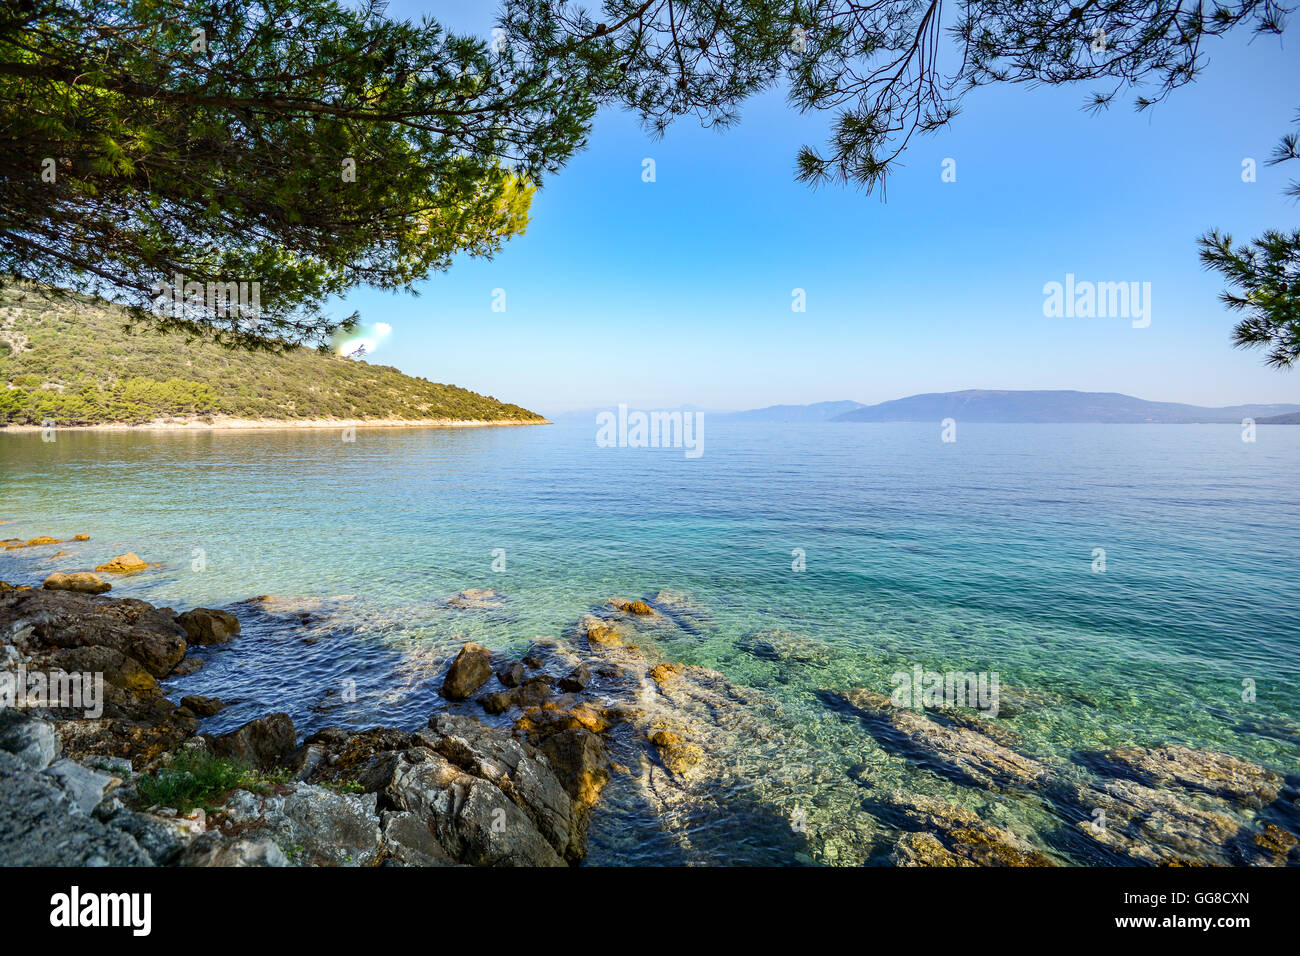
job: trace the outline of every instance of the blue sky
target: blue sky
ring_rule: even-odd
[[[587,149],[547,182],[533,203],[531,226],[491,261],[464,258],[421,285],[420,297],[357,289],[345,302],[369,323],[387,322],[393,329],[369,360],[550,413],[622,402],[649,409],[691,404],[719,410],[842,399],[875,402],[921,392],[976,388],[1075,388],[1210,405],[1257,401],[1300,402],[1300,374],[1267,370],[1259,353],[1233,349],[1228,336],[1235,320],[1216,300],[1222,284],[1199,266],[1195,238],[1215,225],[1243,239],[1269,227],[1295,229],[1300,210],[1281,191],[1300,170],[1263,164],[1300,107],[1300,32],[1287,37],[1209,41],[1209,65],[1197,82],[1146,114],[1134,113],[1127,98],[1099,116],[1080,110],[1089,88],[986,88],[966,97],[963,114],[947,130],[914,141],[889,185],[889,202],[835,185],[812,190],[793,179],[794,156],[801,143],[821,144],[828,116],[793,114],[779,90],[746,103],[739,126],[717,133],[684,118],[656,142],[626,113],[607,109],[597,117]],[[1081,280],[1151,282],[1151,325],[1139,330],[1124,318],[1045,318],[1042,286],[1069,273]],[[431,13],[451,28],[488,35],[496,4],[393,0],[390,17]],[[1246,156],[1258,160],[1257,182],[1243,183],[1240,164]],[[794,288],[806,289],[807,312],[791,311]],[[505,289],[506,312],[492,312],[493,289]],[[655,160],[656,182],[642,182],[644,158]],[[956,162],[956,182],[941,181],[942,162]]]

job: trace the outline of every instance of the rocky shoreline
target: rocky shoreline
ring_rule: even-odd
[[[779,847],[787,862],[921,866],[1043,866],[1101,862],[1120,865],[1300,865],[1300,796],[1296,779],[1234,756],[1175,745],[1086,751],[1064,766],[1023,752],[1013,724],[961,712],[902,710],[868,688],[829,688],[822,692],[827,720],[861,747],[879,747],[973,795],[1004,794],[1040,803],[1064,823],[1050,832],[1025,832],[961,803],[918,792],[886,789],[827,764],[772,700],[713,671],[663,658],[655,637],[699,627],[703,614],[683,596],[664,592],[634,600],[612,599],[580,616],[559,638],[539,638],[513,657],[470,642],[438,662],[439,692],[424,728],[320,729],[301,737],[287,713],[265,714],[221,735],[203,732],[204,722],[226,706],[214,696],[169,700],[163,682],[201,666],[191,649],[219,644],[238,655],[243,628],[237,615],[217,609],[176,610],[103,594],[92,580],[52,580],[38,586],[0,585],[0,664],[9,672],[101,674],[102,715],[53,706],[0,709],[0,863],[11,865],[488,865],[565,866],[584,862],[593,820],[634,807],[646,826],[623,834],[630,860],[639,841],[663,841],[683,863],[716,861],[718,841],[743,862],[746,840]],[[773,631],[741,641],[741,650],[764,660],[812,661],[831,650],[808,638]],[[496,592],[471,589],[447,599],[447,607],[470,612],[495,607]],[[737,773],[737,752],[763,763],[761,779]],[[1012,692],[1016,709],[1045,706],[1046,694]],[[234,608],[273,606],[267,597]]]

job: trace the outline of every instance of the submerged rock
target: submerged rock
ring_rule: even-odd
[[[195,695],[191,695],[181,698],[181,705],[199,717],[211,717],[230,705],[217,698]]]
[[[462,591],[450,597],[445,600],[446,605],[452,608],[490,610],[500,608],[504,603],[504,597],[494,590],[485,588],[471,588]]]
[[[897,841],[890,861],[899,866],[945,866],[1018,867],[1054,866],[1053,861],[1022,838],[1006,830],[984,823],[974,811],[919,794],[894,794],[884,802],[884,808],[897,816],[902,827],[908,830]]]
[[[1026,787],[1043,784],[1051,777],[1051,770],[1038,760],[1010,749],[995,738],[1002,735],[984,718],[975,718],[962,722],[942,723],[916,711],[895,706],[889,698],[865,689],[852,689],[823,695],[844,705],[863,720],[881,744],[909,757],[920,758],[944,774],[981,787]]]
[[[41,536],[24,541],[21,539],[6,539],[5,544],[6,550],[13,550],[22,548],[33,547],[62,543],[62,539],[58,539],[47,536]]]
[[[834,648],[824,642],[793,632],[777,629],[767,629],[741,638],[735,643],[739,649],[761,659],[786,664],[824,664],[832,660],[836,655]]]
[[[585,689],[591,680],[591,673],[587,665],[579,664],[563,678],[559,682],[559,689],[568,692],[576,692]]]
[[[656,613],[652,607],[643,600],[637,600],[629,601],[615,598],[610,600],[608,604],[625,613],[640,616],[651,616]]]
[[[683,738],[681,734],[673,730],[661,729],[651,734],[650,740],[654,745],[660,759],[668,770],[678,777],[685,776],[703,759],[703,751],[699,746]]]
[[[1151,748],[1123,748],[1079,754],[1080,763],[1102,775],[1102,779],[1084,781],[1073,786],[1066,797],[1078,814],[1077,831],[1090,842],[1128,861],[1153,865],[1284,865],[1297,837],[1270,822],[1257,830],[1240,814],[1240,808],[1259,809],[1276,800],[1284,784],[1281,775],[1231,755],[1170,745]]]
[[[1194,790],[1244,806],[1258,808],[1274,802],[1285,783],[1281,775],[1253,763],[1227,754],[1195,750],[1178,744],[1152,748],[1120,748],[1079,755],[1085,764],[1110,776],[1127,777],[1150,787]]]

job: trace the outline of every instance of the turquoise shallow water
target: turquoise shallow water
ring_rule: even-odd
[[[89,543],[0,555],[0,579],[29,582],[53,570],[83,570],[128,549],[163,567],[115,582],[113,593],[173,606],[224,606],[258,595],[342,597],[310,643],[261,640],[255,620],[243,645],[175,689],[241,699],[213,728],[273,709],[287,709],[304,730],[327,723],[420,725],[427,716],[444,652],[468,636],[496,648],[522,647],[534,635],[556,636],[609,597],[681,592],[698,611],[694,625],[665,638],[666,656],[708,666],[771,696],[808,740],[847,763],[869,762],[892,786],[942,789],[942,785],[880,754],[825,706],[818,689],[864,685],[888,694],[890,673],[908,668],[997,672],[1003,685],[1047,691],[1070,704],[1017,716],[1014,726],[1034,754],[1054,759],[1099,746],[1177,742],[1229,751],[1290,773],[1300,772],[1300,515],[1295,477],[1300,460],[1300,428],[1260,427],[1256,443],[1244,443],[1236,426],[961,425],[956,443],[942,443],[938,425],[753,426],[706,423],[704,456],[689,460],[680,449],[597,448],[594,424],[471,430],[358,430],[352,443],[333,430],[172,433],[62,432],[48,444],[37,434],[0,435],[0,537],[92,535]],[[785,663],[746,652],[746,636],[776,627],[831,647],[827,660]],[[469,587],[494,588],[506,597],[500,610],[472,613],[446,610],[441,599]],[[625,853],[593,828],[593,858]],[[338,687],[349,676],[362,688],[356,703],[338,701]],[[1105,548],[1106,572],[1093,573],[1094,548]],[[806,572],[790,569],[795,548],[806,552]],[[493,571],[494,548],[505,550],[505,572]],[[1255,681],[1257,700],[1241,700],[1247,679]]]

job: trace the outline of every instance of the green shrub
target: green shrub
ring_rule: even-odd
[[[139,806],[164,806],[187,812],[197,807],[212,808],[220,805],[229,792],[238,789],[262,791],[288,778],[283,774],[263,774],[242,763],[202,752],[187,751],[177,755],[169,766],[137,779],[136,788]]]

